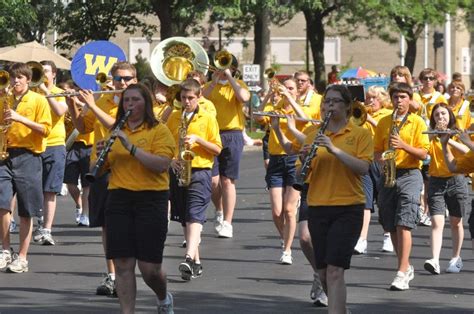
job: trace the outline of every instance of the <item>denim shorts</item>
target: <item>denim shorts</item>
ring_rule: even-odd
[[[296,176],[296,166],[295,164],[298,157],[297,155],[270,155],[270,160],[268,165],[266,174],[265,178],[268,188],[292,186],[297,181]]]
[[[206,210],[211,200],[211,169],[198,169],[194,168],[192,171],[191,184],[187,187],[179,187],[174,172],[170,170],[170,191],[171,213],[171,220],[181,222],[182,226],[186,226],[186,222],[197,222],[201,224],[204,224],[206,220]]]
[[[428,202],[430,213],[430,215],[445,215],[446,209],[447,207],[450,216],[462,218],[469,205],[469,195],[467,181],[464,175],[456,175],[448,178],[435,177],[431,176],[429,180],[428,189]]]
[[[49,192],[60,193],[61,191],[64,177],[66,154],[66,150],[64,145],[59,145],[57,146],[50,146],[46,148],[46,151],[41,154],[43,169],[43,174],[42,172],[43,180],[43,192]]]
[[[214,162],[212,170],[212,176],[223,176],[235,180],[239,178],[239,168],[244,144],[243,139],[243,135],[241,130],[231,130],[229,131],[221,131],[220,134],[223,147],[220,154],[214,158]]]
[[[43,201],[42,178],[42,162],[40,154],[35,154],[28,150],[23,148],[8,148],[9,157],[5,160],[0,162],[0,208],[5,209],[9,211],[12,198],[16,193],[18,209],[18,215],[21,217],[40,217],[42,214]]]
[[[82,187],[86,187],[90,185],[89,181],[85,179],[85,174],[89,172],[90,164],[90,158],[92,146],[87,146],[82,142],[75,142],[72,147],[67,153],[66,158],[66,163],[64,177],[64,183],[69,184],[78,184],[78,179],[80,178]]]
[[[396,169],[396,183],[394,187],[388,188],[383,186],[384,180],[383,176],[379,183],[379,191],[377,203],[379,210],[380,221],[386,231],[395,232],[397,226],[403,226],[411,229],[415,229],[419,221],[419,217],[418,213],[420,204],[421,191],[423,187],[423,178],[419,169]]]

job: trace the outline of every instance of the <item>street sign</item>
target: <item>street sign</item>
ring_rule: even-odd
[[[246,82],[260,82],[260,65],[258,64],[246,64],[244,65],[243,66],[243,81]]]
[[[257,85],[255,86],[248,86],[248,89],[249,91],[257,93],[263,89],[259,86]]]

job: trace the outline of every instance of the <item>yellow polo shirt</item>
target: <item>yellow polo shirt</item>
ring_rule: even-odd
[[[470,128],[471,124],[471,114],[469,106],[469,102],[463,99],[462,99],[454,106],[453,110],[452,110],[456,118],[456,127],[463,130],[468,129]]]
[[[204,97],[201,97],[198,101],[199,108],[204,110],[206,111],[215,117],[217,116],[217,114],[216,109],[214,105],[211,101]]]
[[[439,103],[444,103],[448,104],[446,99],[442,94],[437,91],[435,91],[429,94],[423,94],[425,95],[420,94],[421,98],[421,101],[423,105],[420,109],[418,113],[421,117],[423,113],[423,110],[426,110],[427,119],[429,120],[434,106]]]
[[[321,118],[320,110],[322,98],[322,96],[314,91],[313,92],[312,90],[309,101],[308,99],[307,101],[308,93],[302,97],[300,97],[297,101],[297,102],[301,107],[304,112],[308,117],[310,119],[320,120]]]
[[[64,115],[60,116],[57,116],[52,109],[50,109],[52,122],[52,126],[51,131],[47,139],[47,146],[54,146],[65,145],[65,141],[66,135],[64,120]],[[51,94],[63,93],[65,91],[60,88],[54,85],[50,91]],[[55,97],[54,99],[58,102],[66,103],[65,97]]]
[[[16,122],[12,123],[7,135],[8,147],[13,148],[24,148],[36,153],[41,153],[46,150],[47,142],[47,138],[51,131],[52,124],[51,121],[51,115],[49,105],[45,97],[39,94],[29,90],[22,98],[17,107],[15,112],[32,121],[43,125],[45,132],[43,135],[33,131],[22,123]],[[13,108],[14,96],[10,95],[7,99],[10,108]],[[1,121],[3,121],[4,101],[0,101],[1,111],[0,109]]]
[[[285,155],[286,153],[284,149],[283,149],[273,128],[270,128],[270,135],[268,145],[268,150],[271,155]],[[292,115],[297,114],[290,105],[287,110],[284,107],[286,100],[281,99],[272,111],[278,114],[288,115]],[[288,128],[287,119],[283,118],[279,120],[280,131],[293,143],[297,141],[295,137],[292,132]],[[306,122],[300,121],[295,121],[297,129],[301,131],[305,127]],[[264,116],[263,123],[270,125],[271,117]]]
[[[311,166],[311,171],[309,179],[308,201],[308,205],[313,206],[337,206],[361,204],[365,204],[365,195],[360,175],[355,173],[341,162],[337,157],[327,151],[326,147],[319,147],[316,156],[312,161]],[[330,138],[334,146],[355,157],[370,163],[373,158],[373,144],[372,137],[369,131],[350,122],[346,126],[337,133],[333,133],[326,131],[326,135]],[[319,131],[319,127],[311,132],[306,138],[304,144],[312,144],[316,136]]]
[[[85,144],[86,146],[90,146],[94,144],[94,133],[93,131],[88,133],[83,134],[79,133],[75,140],[75,142],[81,142]]]
[[[430,146],[429,139],[427,134],[422,134],[422,132],[426,131],[427,127],[423,119],[419,116],[415,114],[410,114],[399,132],[402,140],[409,145],[416,148],[424,148],[428,153]],[[374,141],[374,148],[375,152],[382,152],[388,149],[389,145],[389,134],[392,121],[392,117],[390,115],[382,118],[377,125]],[[396,167],[399,169],[407,169],[416,168],[421,169],[422,165],[422,161],[401,149],[396,149]],[[399,121],[395,124],[398,125]]]
[[[449,171],[448,167],[446,165],[443,154],[442,147],[441,143],[438,137],[435,137],[431,142],[429,153],[431,160],[429,166],[429,175],[436,177],[450,177],[454,175],[453,173]],[[451,150],[456,160],[464,154],[455,149],[451,148]]]
[[[472,150],[467,153],[463,155],[458,158],[456,158],[456,172],[459,173],[470,173],[474,172],[474,150],[473,152]]]
[[[383,108],[382,108],[375,112],[371,115],[374,120],[378,123],[380,120],[382,118],[388,115],[391,115],[393,111],[394,110]],[[363,127],[367,129],[371,132],[373,138],[375,135],[375,133],[376,127],[374,126],[370,123],[366,121],[362,126]]]
[[[243,103],[240,102],[235,95],[235,92],[230,83],[226,83],[225,85],[218,83],[214,88],[208,98],[214,105],[217,113],[216,117],[218,122],[220,131],[235,130],[243,130],[245,125],[245,119],[243,111]],[[248,90],[248,88],[244,82],[240,80],[235,81],[244,89]],[[208,82],[204,88],[205,88],[213,82]]]
[[[99,120],[92,111],[93,110],[88,110],[84,118],[85,132],[88,133],[92,131],[94,132],[94,138],[93,147],[91,155],[91,161],[96,160],[96,146],[97,142],[101,141],[107,138],[109,131]],[[103,94],[96,102],[96,104],[99,108],[112,117],[115,118],[117,113],[118,108],[116,103],[114,102],[114,98],[113,94]]]
[[[163,103],[163,104],[157,101],[156,100],[153,104],[153,111],[156,119],[160,121],[162,121],[162,116],[166,110],[169,106],[167,103]]]
[[[156,173],[145,167],[136,157],[132,156],[128,150],[127,151],[118,138],[112,146],[110,153],[108,155],[106,167],[110,167],[111,173],[108,189],[125,189],[135,191],[142,191],[147,190],[160,191],[169,189],[169,176],[168,171],[160,173]],[[123,130],[131,143],[140,149],[152,154],[158,155],[172,159],[175,154],[176,145],[173,138],[168,128],[164,124],[160,123],[149,129],[143,124],[135,130],[130,130],[126,123]]]
[[[204,140],[212,143],[222,148],[222,144],[219,132],[219,127],[216,118],[210,113],[200,108],[194,116],[188,127],[187,132],[188,135],[194,134],[200,137]],[[195,142],[190,148],[195,154],[192,164],[192,168],[212,168],[214,160],[214,155],[209,152]],[[167,121],[167,125],[172,134],[177,145],[179,145],[179,129],[181,122],[181,117],[182,111],[178,110],[172,113]],[[174,157],[177,159],[179,146]]]

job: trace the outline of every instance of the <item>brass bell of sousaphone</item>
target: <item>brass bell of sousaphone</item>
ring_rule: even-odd
[[[181,83],[186,77],[189,72],[195,70],[202,71],[205,75],[207,72],[207,68],[201,65],[209,63],[209,59],[205,50],[199,43],[191,39],[183,37],[171,37],[160,42],[153,50],[150,59],[150,63],[152,71],[155,76],[159,81],[168,86]]]

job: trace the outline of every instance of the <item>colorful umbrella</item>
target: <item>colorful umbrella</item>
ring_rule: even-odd
[[[376,72],[369,70],[361,68],[363,67],[359,67],[357,68],[353,68],[345,70],[340,76],[341,79],[359,78],[363,78],[372,77],[376,76],[378,74]]]

